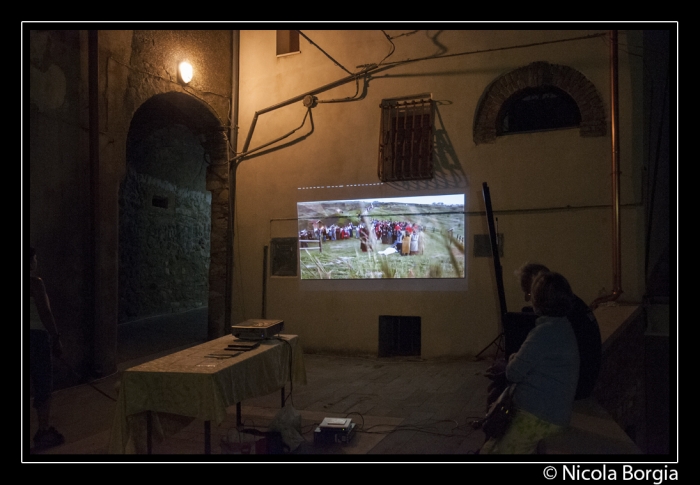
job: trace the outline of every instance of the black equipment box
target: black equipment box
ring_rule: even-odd
[[[507,362],[511,354],[517,352],[529,333],[535,326],[538,315],[533,312],[508,312],[503,315],[503,330],[505,353],[505,358]]]
[[[356,425],[350,418],[324,418],[321,424],[315,429],[314,436],[314,445],[326,445],[335,443],[346,444],[353,438]]]

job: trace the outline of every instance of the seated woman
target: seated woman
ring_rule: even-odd
[[[513,399],[516,411],[509,428],[501,438],[487,440],[479,454],[531,454],[536,452],[539,441],[564,429],[570,422],[579,373],[579,355],[577,341],[571,323],[566,317],[574,298],[568,281],[559,273],[541,272],[533,281],[531,294],[534,311],[539,315],[535,328],[531,330],[518,352],[512,354],[506,366],[506,377],[509,383],[516,383]]]

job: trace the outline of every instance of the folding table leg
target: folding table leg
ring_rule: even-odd
[[[152,416],[151,411],[147,411],[147,417],[146,415],[147,423],[146,421],[147,433],[147,454],[152,454]]]
[[[236,416],[237,414],[236,421],[237,427],[241,427],[242,425],[241,407],[241,403],[239,402],[237,403],[236,404]],[[281,391],[281,407],[284,407],[285,403],[285,386],[282,386]]]
[[[205,448],[204,453],[208,455],[209,454],[211,454],[211,422],[208,420],[204,422],[204,439],[205,441],[204,446]]]

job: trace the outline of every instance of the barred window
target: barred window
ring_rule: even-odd
[[[383,100],[381,106],[381,127],[379,145],[378,177],[382,182],[432,179],[434,174],[433,167],[433,131],[434,109],[433,102],[428,96]]]

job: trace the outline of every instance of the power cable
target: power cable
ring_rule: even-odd
[[[395,49],[395,45],[393,42],[391,37],[383,30],[381,30],[381,31],[389,42],[391,43],[391,48],[390,52],[377,64],[381,64],[383,62],[394,53]]]
[[[293,349],[289,341],[278,336],[274,337],[274,339],[285,342],[289,347],[290,354],[289,365],[289,373],[290,391],[288,395],[284,397],[284,401],[283,406],[289,398],[293,408],[294,405],[293,402],[293,382],[292,377],[293,355]]]
[[[395,67],[399,65],[426,60],[440,59],[453,57],[478,54],[517,49],[532,47],[579,40],[586,40],[607,35],[607,33],[597,33],[588,35],[556,40],[536,42],[532,43],[478,50],[459,52],[451,54],[427,56],[413,59],[408,59],[382,64],[386,67]]]
[[[93,381],[89,381],[84,383],[86,384],[94,389],[98,392],[116,403],[116,399],[102,391],[93,384],[93,382],[98,382],[112,376],[116,374],[116,371],[115,373],[100,379]],[[64,360],[63,357],[59,357],[56,359],[68,368],[71,372],[73,374],[80,379],[83,379],[73,368],[73,367]]]

